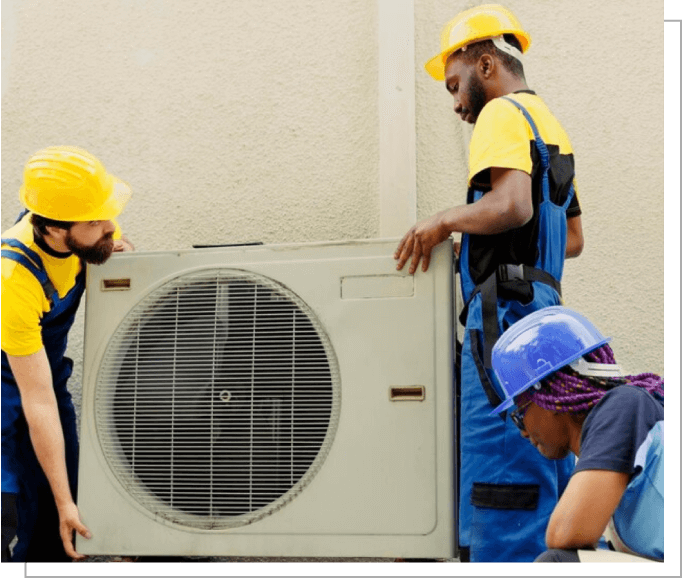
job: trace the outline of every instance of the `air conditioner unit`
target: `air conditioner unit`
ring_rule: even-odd
[[[412,276],[396,270],[392,255],[398,240],[367,241],[202,249],[116,254],[104,265],[88,267],[78,503],[83,521],[93,533],[90,541],[78,537],[77,549],[84,554],[452,558],[456,553],[453,378],[452,243],[444,243],[434,249],[430,271]]]

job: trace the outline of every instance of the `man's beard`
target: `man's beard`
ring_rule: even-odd
[[[476,121],[486,103],[486,96],[485,91],[481,82],[475,74],[473,74],[470,82],[468,94],[467,94],[469,105],[468,110],[474,119]]]
[[[109,233],[93,245],[89,246],[80,244],[71,236],[71,232],[69,231],[65,240],[66,244],[72,253],[88,263],[98,265],[106,262],[113,252],[114,242],[112,237],[114,233]]]

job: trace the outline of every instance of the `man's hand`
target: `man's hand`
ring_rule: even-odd
[[[409,258],[413,258],[408,272],[413,275],[421,259],[422,263],[422,271],[426,272],[430,263],[431,249],[448,238],[452,232],[446,224],[444,217],[448,210],[444,210],[414,225],[403,238],[394,254],[394,258],[398,261],[397,270],[401,270]]]
[[[120,239],[114,239],[114,247],[113,252],[123,252],[134,251],[134,246],[126,236],[122,235]]]
[[[73,532],[76,531],[85,538],[89,539],[91,534],[87,527],[82,524],[76,504],[71,502],[58,508],[60,524],[59,529],[64,548],[68,556],[75,560],[84,560],[85,556],[78,553],[75,549],[73,543]]]

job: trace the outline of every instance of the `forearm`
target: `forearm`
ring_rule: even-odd
[[[467,205],[457,206],[443,212],[442,217],[444,225],[450,232],[456,232],[479,235],[491,235],[501,233],[524,226],[533,216],[532,206],[528,211],[528,207],[488,193],[475,203]]]
[[[28,425],[30,438],[38,460],[51,486],[57,505],[73,502],[70,490],[66,467],[64,438],[55,394],[53,388],[51,371],[45,350],[42,349],[36,353],[28,356],[8,356],[9,363],[20,391],[22,407]]]
[[[75,530],[87,539],[92,535],[80,520],[79,513],[71,492],[65,462],[65,445],[56,401],[53,396],[52,401],[29,404],[24,408],[32,444],[39,462],[49,482],[52,491],[59,517],[59,533],[65,553],[73,559],[80,560],[85,558],[75,550],[73,542],[73,534]]]
[[[73,497],[71,493],[66,466],[64,438],[55,398],[43,403],[35,403],[23,408],[29,428],[30,438],[37,458],[47,478],[54,496],[55,502],[58,508],[73,503]]]
[[[578,472],[572,476],[550,518],[546,533],[546,541],[548,548],[565,549],[591,547],[599,541],[625,490],[629,477],[625,473],[602,470],[586,470]]]

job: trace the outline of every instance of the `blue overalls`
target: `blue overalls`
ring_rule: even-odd
[[[35,455],[22,408],[18,387],[10,368],[6,354],[2,351],[2,484],[3,506],[16,506],[16,530],[18,541],[12,554],[12,561],[63,561],[70,560],[65,554],[59,533],[58,516],[54,500],[49,484]],[[40,256],[17,240],[3,238],[2,258],[16,261],[32,273],[41,284],[51,307],[41,320],[42,338],[49,362],[64,436],[67,470],[74,501],[76,496],[78,445],[75,410],[66,385],[72,371],[73,361],[65,356],[68,335],[85,288],[85,265],[81,270],[72,289],[61,299],[47,275]],[[3,546],[9,529],[5,528],[5,516],[3,511]]]
[[[655,560],[664,561],[664,423],[661,419],[651,430],[645,441],[638,449],[635,456],[634,467],[642,470],[628,484],[610,522],[613,538],[619,541],[621,545],[617,550],[626,551]]]
[[[505,412],[499,416],[489,416],[492,409],[501,402],[500,389],[490,365],[491,350],[500,333],[522,317],[543,307],[560,304],[560,280],[562,276],[567,236],[566,212],[574,193],[572,188],[563,206],[553,203],[550,197],[549,178],[549,153],[528,111],[513,99],[503,97],[521,110],[532,128],[542,167],[542,200],[539,207],[538,258],[534,268],[515,264],[500,264],[490,277],[477,286],[473,282],[469,267],[470,235],[463,235],[460,258],[461,280],[466,319],[461,362],[461,427],[460,436],[461,458],[460,480],[459,545],[470,548],[470,561],[531,561],[545,550],[545,532],[551,513],[566,485],[574,465],[573,457],[558,461],[547,460],[523,437]],[[532,283],[532,300],[526,303],[498,298],[497,290],[501,283],[520,280]],[[479,200],[484,192],[471,190],[468,203]]]

